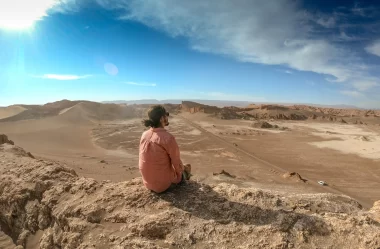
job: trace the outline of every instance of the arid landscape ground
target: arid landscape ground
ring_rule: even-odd
[[[178,105],[164,105],[170,113],[170,124],[167,129],[175,136],[180,147],[182,160],[192,165],[192,179],[185,185],[161,195],[152,194],[143,187],[138,167],[138,145],[142,133],[146,128],[140,123],[150,105],[125,105],[63,100],[41,106],[19,105],[0,108],[0,134],[5,134],[0,141],[0,248],[114,248],[380,248],[380,203],[375,201],[380,200],[380,111],[373,110],[325,108],[300,105],[250,105],[246,107],[213,107],[185,101]]]

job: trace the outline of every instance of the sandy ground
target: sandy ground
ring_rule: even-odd
[[[309,127],[318,131],[312,133],[313,135],[320,136],[328,141],[317,142],[309,143],[316,146],[319,148],[330,148],[348,154],[355,154],[361,157],[365,158],[376,159],[374,160],[380,159],[380,138],[379,133],[366,126],[367,127],[360,127],[353,125],[339,125],[327,126],[324,124],[310,124]]]
[[[327,192],[348,194],[359,201],[366,207],[372,206],[373,202],[380,199],[380,190],[379,145],[379,132],[377,127],[362,127],[332,123],[322,123],[305,121],[293,122],[271,122],[281,127],[285,126],[290,129],[286,131],[251,128],[252,121],[240,120],[220,120],[201,114],[182,113],[181,115],[171,117],[168,129],[176,138],[179,144],[183,161],[193,165],[194,178],[204,182],[226,181],[243,186],[251,186],[255,187],[268,186],[273,189],[287,189],[297,192]],[[138,146],[141,133],[145,130],[140,119],[130,119],[114,121],[91,122],[83,117],[81,112],[74,109],[67,109],[58,116],[42,119],[0,123],[0,132],[6,134],[19,145],[36,156],[60,161],[76,170],[79,175],[96,179],[118,182],[132,179],[139,176],[138,165]],[[304,183],[292,178],[284,178],[282,174],[295,171],[308,181]],[[212,175],[224,170],[235,177],[221,175]],[[321,186],[316,183],[321,180],[325,181],[329,186]],[[353,146],[349,146],[353,141],[358,142]],[[364,137],[369,140],[363,142]]]
[[[287,130],[252,128],[252,121],[242,120],[221,120],[202,114],[181,113],[170,117],[170,126],[166,128],[175,136],[180,148],[183,162],[192,164],[194,179],[197,184],[233,184],[238,187],[249,188],[262,188],[284,193],[288,195],[324,193],[331,193],[348,195],[358,201],[365,208],[370,208],[376,200],[380,200],[380,126],[374,122],[368,125],[358,125],[311,121],[269,121]],[[0,133],[4,133],[18,145],[31,152],[39,160],[52,160],[75,170],[78,175],[101,182],[105,181],[121,185],[140,176],[138,168],[138,146],[141,135],[146,129],[138,118],[110,121],[95,121],[88,118],[87,112],[78,107],[63,109],[59,115],[42,119],[0,123]],[[36,248],[43,233],[37,233],[29,238],[27,248]],[[0,245],[6,248],[12,242],[0,232]],[[297,172],[306,182],[294,177],[283,177],[287,172]],[[107,231],[113,231],[115,224],[109,224]],[[316,183],[321,180],[326,181],[327,187]],[[223,171],[229,174],[218,174]]]
[[[361,201],[362,205],[369,206],[380,197],[380,181],[379,155],[377,141],[379,141],[380,133],[377,125],[369,126],[343,125],[335,123],[324,123],[305,121],[294,122],[278,121],[271,123],[290,128],[285,131],[275,131],[263,129],[258,129],[257,133],[250,131],[255,129],[250,127],[251,121],[237,120],[216,120],[201,114],[181,114],[188,120],[200,126],[209,132],[231,143],[236,143],[239,148],[265,161],[286,171],[295,171],[308,180],[313,184],[321,180],[326,182],[329,188],[349,195]],[[345,146],[328,147],[331,143],[339,143]],[[373,149],[369,155],[364,149],[368,146]],[[364,136],[370,141],[353,140]],[[352,140],[357,141],[361,146],[352,144]]]
[[[194,178],[201,180],[205,182],[212,181],[225,181],[232,182],[239,185],[260,186],[264,184],[269,184],[274,188],[280,189],[285,187],[297,191],[299,190],[298,185],[305,185],[289,179],[284,179],[281,177],[283,172],[279,172],[274,169],[270,169],[263,167],[262,163],[253,161],[250,157],[239,151],[234,145],[220,141],[211,134],[200,130],[193,126],[188,124],[188,122],[179,116],[175,116],[170,119],[170,126],[166,128],[175,136],[181,150],[181,156],[184,163],[192,163]],[[107,154],[110,155],[125,158],[125,164],[127,169],[137,169],[138,165],[138,147],[140,138],[142,133],[146,128],[142,127],[140,118],[130,120],[103,123],[93,128],[92,133],[94,144],[98,147],[103,148],[107,148]],[[223,169],[236,177],[233,178],[222,175],[214,177],[213,174],[221,172]],[[304,191],[314,192],[315,190],[309,186],[303,186]]]

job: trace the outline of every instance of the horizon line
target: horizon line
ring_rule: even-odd
[[[350,109],[355,108],[353,109],[370,110],[380,110],[380,108],[364,108],[352,105],[346,104],[320,104],[312,103],[290,102],[285,102],[263,101],[257,101],[235,100],[223,100],[201,99],[192,99],[144,99],[122,100],[108,100],[98,101],[82,99],[74,100],[66,99],[62,99],[54,101],[51,101],[44,103],[37,104],[37,103],[22,104],[22,103],[8,105],[6,106],[0,106],[0,107],[4,108],[13,106],[32,105],[44,105],[48,103],[53,103],[65,100],[70,101],[85,101],[108,104],[118,102],[130,102],[147,101],[147,102],[151,101],[164,102],[163,104],[178,104],[176,103],[170,103],[170,101],[190,101],[194,102],[198,101],[219,102],[242,103],[246,103],[247,105],[252,104],[275,104],[288,106],[295,105],[303,105],[319,107],[333,108],[344,109]],[[140,103],[143,104],[155,104],[153,103]],[[223,106],[229,106],[228,104]],[[164,101],[169,101],[165,103]],[[232,106],[234,105],[229,105]]]

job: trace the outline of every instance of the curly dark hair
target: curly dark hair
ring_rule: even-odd
[[[145,128],[146,127],[158,128],[160,125],[160,121],[161,117],[166,116],[164,115],[169,115],[165,108],[161,105],[155,105],[151,107],[150,107],[147,114],[148,114],[149,119],[146,119],[141,122],[144,124]]]

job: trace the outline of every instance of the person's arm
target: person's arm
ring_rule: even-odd
[[[177,143],[174,137],[171,137],[168,142],[168,153],[170,157],[172,166],[176,174],[176,181],[173,183],[178,183],[181,181],[182,177],[182,173],[184,169],[183,166],[182,162],[180,158],[180,151]]]

